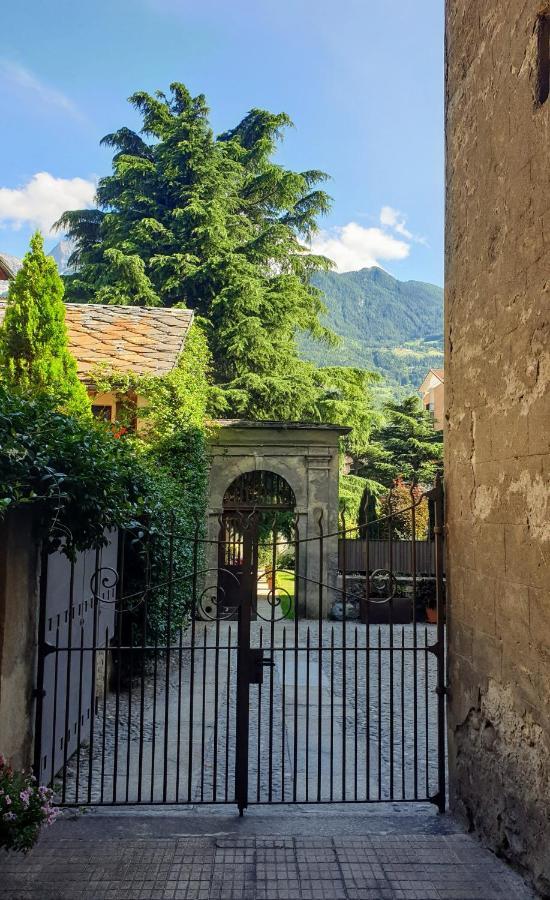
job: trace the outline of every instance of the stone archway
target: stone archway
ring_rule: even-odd
[[[301,616],[319,616],[318,581],[330,586],[335,583],[337,571],[338,490],[339,464],[339,437],[350,430],[336,425],[237,420],[218,420],[215,424],[210,441],[210,469],[208,515],[208,569],[212,572],[218,568],[218,550],[217,543],[224,506],[224,497],[229,486],[240,476],[248,472],[267,471],[284,480],[294,494],[297,529],[301,540],[318,535],[320,519],[327,538],[321,562],[317,540],[306,543],[298,564],[297,578],[300,586],[296,600]]]
[[[255,469],[238,476],[231,482],[224,495],[218,549],[217,598],[218,612],[221,604],[224,610],[224,618],[228,618],[227,609],[233,610],[233,618],[238,619],[239,598],[244,574],[243,570],[250,569],[253,577],[247,581],[251,594],[251,617],[256,618],[260,577],[269,577],[269,564],[264,557],[276,559],[278,552],[292,547],[296,502],[294,491],[283,477],[267,470]],[[286,539],[281,535],[282,530],[288,532]],[[270,568],[275,573],[276,562]],[[269,590],[274,591],[274,581]]]

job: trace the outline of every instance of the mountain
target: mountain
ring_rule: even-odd
[[[302,335],[299,340],[302,356],[320,365],[354,365],[377,371],[384,376],[393,392],[401,394],[417,390],[429,368],[443,366],[443,290],[436,285],[414,281],[401,282],[376,266],[346,273],[317,273],[312,282],[323,291],[327,311],[323,322],[342,338],[339,347],[328,348]]]
[[[58,242],[48,254],[50,256],[55,260],[60,274],[67,274],[75,270],[68,264],[69,257],[74,250],[74,243],[65,238]]]

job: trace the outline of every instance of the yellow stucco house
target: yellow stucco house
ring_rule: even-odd
[[[76,358],[78,375],[87,388],[95,415],[112,422],[120,418],[117,411],[123,403],[126,410],[129,402],[135,406],[134,427],[139,428],[139,408],[146,405],[146,400],[137,394],[122,396],[112,391],[100,393],[93,375],[99,370],[122,375],[131,374],[137,376],[163,376],[175,368],[185,345],[185,341],[193,320],[193,312],[187,309],[149,308],[142,307],[67,303],[65,318],[68,334],[70,352]],[[0,325],[4,317],[7,302],[0,300]]]
[[[429,369],[429,371],[421,385],[419,390],[424,408],[432,414],[434,423],[434,429],[438,431],[443,430],[444,424],[444,369]]]

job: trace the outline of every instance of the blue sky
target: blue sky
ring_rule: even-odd
[[[3,9],[0,69],[0,251],[22,255],[33,227],[40,226],[46,234],[60,210],[91,204],[95,179],[110,170],[110,152],[99,147],[100,137],[124,124],[137,128],[138,120],[125,100],[135,89],[166,89],[172,80],[183,81],[193,93],[206,93],[216,132],[232,126],[253,106],[288,112],[295,123],[280,152],[280,161],[291,167],[324,169],[332,178],[328,189],[334,199],[332,212],[322,221],[315,247],[334,257],[341,271],[377,263],[402,280],[411,278],[443,284],[443,0],[341,0],[337,3],[326,0],[116,0],[81,3],[65,0],[26,0]],[[48,246],[57,240],[50,233]]]

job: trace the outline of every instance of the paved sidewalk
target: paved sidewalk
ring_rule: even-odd
[[[527,900],[534,896],[520,878],[473,839],[459,832],[451,818],[435,816],[429,808],[412,813],[385,807],[375,813],[345,809],[297,810],[252,810],[240,821],[233,813],[201,810],[151,812],[90,813],[78,819],[58,822],[27,858],[0,856],[0,897],[14,900],[81,900],[142,900],[234,900],[334,900],[436,900]]]

